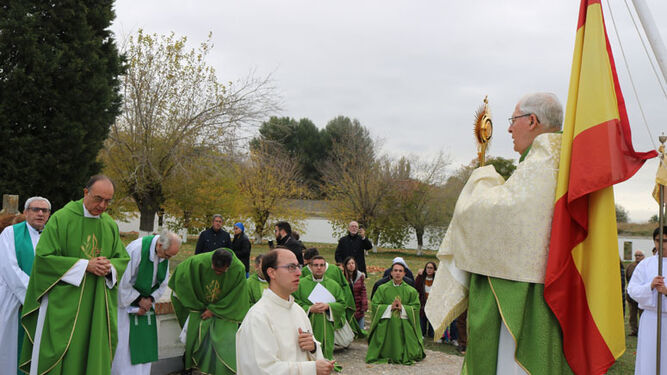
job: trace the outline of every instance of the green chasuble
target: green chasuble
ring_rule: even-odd
[[[366,359],[366,363],[397,363],[409,365],[425,357],[419,319],[420,303],[418,293],[414,288],[403,282],[398,286],[394,285],[393,280],[380,286],[373,297],[371,306],[372,320],[369,336],[369,344]],[[407,319],[402,319],[399,311],[392,311],[389,319],[382,317],[386,310],[393,302],[398,295],[407,315]]]
[[[498,355],[498,347],[500,326],[504,321],[516,344],[515,360],[529,373],[534,375],[549,374],[573,374],[564,356],[562,348],[562,334],[557,320],[544,300],[543,294],[544,284],[522,282],[490,277],[471,273],[468,318],[468,344],[462,374],[495,374]]]
[[[212,269],[212,252],[192,256],[178,265],[169,281],[169,287],[173,290],[172,301],[181,326],[188,320],[185,356],[185,369],[197,368],[207,374],[236,374],[236,349],[235,336],[238,328],[249,308],[247,284],[244,264],[228,249],[224,249],[232,254],[233,260],[227,271],[219,275]],[[202,321],[201,315],[207,308],[215,315],[211,318]]]
[[[323,356],[329,360],[333,360],[334,340],[334,331],[343,327],[346,320],[345,310],[346,308],[343,293],[336,281],[330,279],[325,275],[321,281],[315,281],[311,274],[311,277],[300,278],[298,290],[293,293],[295,300],[307,313],[313,329],[313,337],[321,343]],[[329,307],[333,317],[333,321],[328,320],[329,312],[319,313],[308,313],[308,309],[314,304],[308,298],[318,283],[327,289],[335,298],[337,302],[329,303]],[[338,372],[341,367],[337,367]]]
[[[250,306],[254,305],[262,296],[264,290],[268,288],[268,282],[264,280],[260,280],[260,279],[256,273],[250,276],[247,280],[249,296],[249,300]]]
[[[29,372],[41,298],[48,294],[48,304],[43,327],[38,364],[38,373],[75,375],[80,374],[109,374],[117,342],[117,284],[109,290],[106,282],[108,278],[85,272],[80,285],[76,286],[60,280],[79,260],[102,256],[108,258],[117,273],[117,280],[121,279],[129,258],[124,246],[120,239],[117,225],[109,215],[104,213],[98,218],[84,218],[82,200],[68,204],[53,214],[47,224],[35,249],[35,258],[23,308],[22,323],[26,333],[21,354],[20,369]]]
[[[144,363],[150,363],[158,360],[158,340],[156,318],[154,309],[151,305],[150,311],[143,315],[130,314],[129,319],[129,338],[131,361],[133,365]],[[158,261],[155,284],[152,283],[153,278],[154,264],[150,259],[151,244],[155,236],[146,236],[142,238],[142,245],[141,258],[133,288],[138,291],[141,297],[150,297],[153,292],[158,289],[164,280],[168,269],[169,259],[160,262],[156,255],[156,261]],[[138,303],[134,303],[133,306],[138,306]]]
[[[359,326],[357,321],[354,317],[354,313],[356,310],[354,296],[348,282],[345,278],[342,270],[338,266],[327,263],[327,268],[325,272],[325,277],[338,283],[343,293],[346,308],[345,313],[346,319],[355,334],[355,338],[362,338],[367,336],[367,332],[363,328]],[[301,279],[312,276],[312,273],[309,267],[303,267]]]

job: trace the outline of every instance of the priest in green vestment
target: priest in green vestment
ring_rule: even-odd
[[[122,276],[129,258],[119,236],[118,226],[105,211],[113,198],[114,186],[108,177],[101,175],[92,176],[84,189],[84,199],[70,203],[53,214],[44,229],[35,250],[35,257],[22,313],[22,324],[26,333],[21,354],[20,369],[31,374],[62,374],[66,375],[109,374],[117,340],[117,281]]]
[[[450,225],[438,253],[440,264],[424,310],[438,337],[448,324],[467,308],[468,339],[462,374],[572,374],[571,370],[563,354],[561,329],[556,318],[544,300],[543,290],[560,155],[561,137],[559,133],[563,118],[562,106],[556,96],[550,93],[535,93],[524,96],[516,105],[510,121],[509,131],[512,137],[515,151],[521,155],[518,167],[506,181],[491,164],[474,170],[459,196]]]
[[[325,264],[325,277],[338,283],[343,293],[345,301],[345,313],[346,319],[356,338],[361,338],[366,337],[367,333],[363,328],[359,326],[358,322],[354,317],[354,312],[356,311],[356,307],[353,294],[349,284],[346,279],[341,269],[337,266],[333,266],[327,262]],[[319,251],[315,248],[310,248],[305,250],[303,255],[305,266],[302,270],[301,278],[310,277],[312,274],[311,265],[310,263],[315,256],[320,256]],[[347,347],[349,343],[343,346]]]
[[[420,302],[417,290],[403,281],[405,274],[405,266],[400,263],[393,263],[391,274],[392,280],[380,286],[373,297],[371,308],[372,320],[369,335],[369,343],[366,358],[366,363],[395,363],[409,365],[424,358],[425,356],[420,324]]]
[[[334,339],[334,331],[342,327],[346,323],[345,308],[345,303],[342,291],[336,282],[326,277],[325,272],[326,261],[323,257],[318,255],[313,257],[310,262],[310,267],[312,267],[312,272],[311,276],[300,279],[297,291],[293,293],[296,302],[306,311],[312,326],[314,338],[322,344],[322,352],[325,358],[333,361]],[[319,292],[323,286],[324,293]],[[335,367],[339,371],[340,367]]]
[[[268,283],[261,271],[262,257],[264,255],[260,254],[255,257],[255,268],[256,272],[250,276],[247,280],[249,296],[249,301],[250,307],[259,301],[262,296],[264,290],[268,288]]]
[[[235,336],[238,328],[249,308],[245,267],[230,249],[221,248],[212,252],[195,255],[187,259],[177,266],[169,282],[169,286],[172,290],[172,302],[185,336],[185,369],[197,368],[203,373],[217,375],[236,373],[236,351]]]

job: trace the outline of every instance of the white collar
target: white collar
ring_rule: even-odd
[[[392,283],[394,287],[398,287],[402,285],[404,282],[403,280],[401,283],[402,284],[396,284],[394,280],[392,278]]]
[[[84,204],[82,204],[83,208],[84,217],[91,218],[100,218],[100,215],[92,215],[86,208]]]
[[[292,306],[294,302],[294,298],[291,294],[288,301],[279,296],[269,288],[264,289],[263,295],[263,299],[265,297],[274,303],[286,309],[290,309]]]
[[[26,221],[26,227],[28,228],[29,232],[31,235],[35,235],[39,237],[41,234],[42,233],[33,227]]]

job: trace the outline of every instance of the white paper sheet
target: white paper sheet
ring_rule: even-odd
[[[319,283],[317,284],[307,299],[314,304],[317,303],[332,303],[336,301],[335,297],[324,287]]]

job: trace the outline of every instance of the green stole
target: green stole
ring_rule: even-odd
[[[26,221],[13,225],[14,235],[15,252],[18,265],[20,269],[30,276],[34,259],[34,250]],[[20,359],[21,352],[24,335],[24,331],[21,327],[18,331],[18,336],[17,357]],[[20,325],[22,306],[19,309],[19,327]],[[17,370],[19,374],[21,372]]]
[[[236,374],[236,332],[249,308],[245,265],[234,255],[233,251],[225,248],[233,257],[231,264],[225,272],[219,275],[212,269],[212,252],[192,256],[186,259],[177,266],[169,280],[169,287],[173,290],[172,299],[173,306],[181,327],[187,320],[187,334],[185,348],[185,369],[198,368],[204,373],[213,375]],[[201,319],[201,314],[207,309],[213,313],[213,317],[205,320]]]
[[[315,281],[312,276],[300,279],[297,291],[293,293],[296,302],[307,312],[313,304],[308,298],[318,283],[324,287],[336,298],[336,302],[329,303],[329,307],[332,313],[334,321],[332,322],[327,319],[328,312],[320,313],[308,313],[309,318],[313,331],[314,338],[320,342],[322,346],[323,357],[333,361],[334,339],[334,331],[343,327],[346,320],[345,311],[346,307],[343,293],[338,284],[334,280],[328,279],[326,274],[321,281]],[[335,370],[340,371],[341,367],[336,365]]]
[[[418,293],[414,288],[403,282],[398,286],[394,286],[393,281],[391,280],[378,288],[372,299],[372,321],[369,336],[369,343],[366,358],[366,363],[398,363],[408,365],[420,360],[425,356],[419,318],[420,304]],[[399,312],[393,311],[389,319],[381,319],[388,306],[392,304],[396,297],[398,297],[407,314],[407,319],[402,319]]]
[[[61,282],[61,278],[80,260],[100,256],[107,257],[117,272],[117,277],[122,276],[129,258],[118,232],[118,226],[108,214],[104,213],[98,218],[84,217],[82,199],[68,204],[53,214],[47,223],[35,250],[35,257],[22,313],[22,324],[25,334],[19,365],[22,371],[29,372],[32,359],[32,351],[41,299],[48,293],[48,308],[45,315],[38,365],[38,373],[77,375],[82,374],[109,374],[114,351],[117,343],[117,285],[110,289],[106,286],[106,277],[85,272],[79,286]]]
[[[500,325],[505,323],[516,344],[515,361],[530,374],[573,374],[563,354],[561,330],[557,320],[544,300],[543,294],[544,284],[522,282],[490,277],[471,273],[469,287],[469,308],[467,317],[468,345],[461,374],[496,374]]]
[[[143,317],[136,314],[130,314],[130,324],[129,337],[131,360],[132,365],[154,362],[158,360],[158,354],[157,327],[154,308],[152,307]],[[168,267],[168,261],[163,261],[158,263],[155,286],[152,283],[154,264],[150,259],[150,250],[152,242],[155,236],[147,236],[142,239],[141,261],[138,268],[136,280],[133,286],[135,290],[139,291],[141,297],[148,297],[156,290],[165,279]]]

